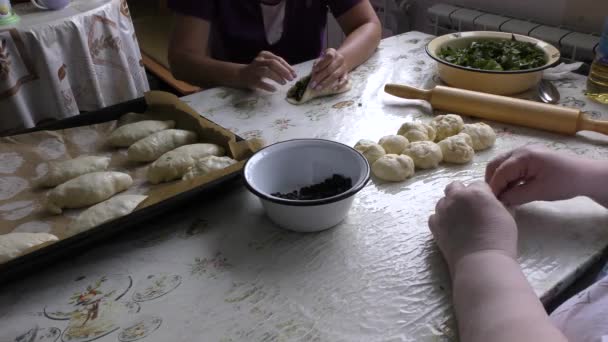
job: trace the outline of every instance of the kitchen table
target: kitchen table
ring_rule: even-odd
[[[268,341],[448,341],[456,338],[447,270],[427,228],[427,220],[447,184],[455,180],[467,182],[482,178],[487,162],[498,154],[518,146],[534,143],[591,158],[608,158],[607,138],[585,133],[570,137],[490,122],[499,135],[494,148],[478,153],[472,163],[464,166],[442,165],[438,169],[418,172],[412,179],[401,183],[384,183],[373,179],[357,197],[348,218],[337,227],[320,233],[300,234],[279,229],[266,218],[259,201],[242,186],[232,186],[155,221],[146,224],[71,259],[44,269],[33,270],[30,276],[0,288],[0,341],[27,341],[36,333],[40,341]],[[347,93],[317,100],[302,106],[289,105],[284,98],[288,84],[274,94],[215,88],[182,99],[205,116],[246,138],[261,137],[270,143],[295,138],[319,138],[335,140],[351,145],[363,137],[374,140],[397,131],[402,122],[414,120],[430,121],[432,113],[424,102],[402,100],[383,94],[384,83],[400,83],[426,88],[438,82],[433,61],[425,55],[424,46],[433,37],[415,31],[383,40],[373,57],[350,74],[354,89]],[[514,211],[520,230],[520,263],[535,291],[546,302],[552,299],[603,254],[608,244],[608,211],[588,199],[580,198],[562,202],[529,204]],[[562,95],[562,105],[579,107],[596,118],[608,119],[608,110],[583,98],[584,76],[555,82]],[[295,67],[300,77],[310,71],[311,61]]]

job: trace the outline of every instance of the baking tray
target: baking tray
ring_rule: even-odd
[[[45,246],[18,257],[0,265],[0,285],[30,274],[35,270],[64,258],[78,254],[86,248],[113,236],[125,229],[135,227],[153,218],[164,214],[186,203],[191,203],[192,198],[205,201],[204,194],[217,196],[225,186],[231,187],[240,186],[242,172],[240,169],[223,175],[204,184],[182,192],[169,198],[146,207],[138,209],[128,215],[100,225],[94,228]],[[129,112],[146,112],[148,105],[144,97],[112,106],[99,110],[52,122],[30,129],[10,134],[13,136],[41,131],[50,131],[92,125],[112,121]],[[241,142],[245,140],[235,134],[236,141]],[[210,123],[215,124],[210,120],[202,118]]]

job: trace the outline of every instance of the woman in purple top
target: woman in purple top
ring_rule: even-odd
[[[369,58],[378,45],[381,35],[381,27],[378,19],[368,0],[169,0],[169,5],[177,14],[176,25],[170,45],[169,58],[172,70],[176,78],[204,87],[227,86],[272,91],[276,90],[271,81],[284,85],[298,76],[290,65],[317,58],[313,66],[310,86],[316,89],[331,87],[338,88],[346,81],[348,72]],[[334,15],[347,37],[338,49],[323,49],[328,9]]]

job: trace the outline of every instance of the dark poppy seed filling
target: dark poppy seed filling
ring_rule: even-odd
[[[270,195],[284,199],[295,200],[315,200],[327,198],[335,196],[345,192],[352,188],[352,179],[341,175],[335,174],[333,176],[320,183],[309,186],[303,187],[301,189],[286,193],[274,193]]]

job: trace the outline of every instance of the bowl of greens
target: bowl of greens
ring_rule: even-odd
[[[475,31],[443,35],[434,39],[427,44],[426,50],[430,57],[437,61],[439,75],[443,82],[454,87],[502,95],[510,95],[523,92],[538,84],[542,77],[542,71],[557,64],[560,58],[560,51],[550,44],[531,37],[511,33],[484,31]]]

